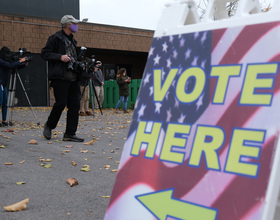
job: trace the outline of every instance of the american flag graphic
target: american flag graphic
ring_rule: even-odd
[[[165,213],[162,218],[139,200],[139,196],[172,189],[174,199],[208,208],[216,211],[215,219],[222,220],[261,219],[271,170],[280,122],[280,79],[278,71],[270,77],[275,79],[273,87],[269,89],[256,91],[274,94],[270,106],[252,105],[240,105],[239,101],[248,64],[278,63],[280,59],[280,22],[271,22],[267,23],[235,27],[154,38],[150,50],[142,82],[134,112],[133,119],[123,151],[118,173],[104,220],[186,219],[173,213]],[[259,164],[258,176],[254,178],[224,172],[232,134],[233,128],[261,130],[265,131],[265,137],[258,158],[244,158],[247,162]],[[196,128],[199,124],[223,128],[225,139],[218,152],[221,171],[207,169],[207,165],[203,155],[198,167],[188,166]],[[187,139],[186,147],[178,149],[175,145],[173,151],[185,153],[183,164],[172,163],[160,160],[161,148],[169,123],[180,124],[191,124],[192,130]],[[200,67],[206,74],[206,81],[203,92],[193,103],[180,102],[177,97],[176,88],[179,78],[184,71],[192,67]],[[162,127],[158,139],[158,143],[154,157],[150,158],[145,157],[146,145],[142,146],[139,156],[132,155],[131,153],[137,130],[140,121],[153,122],[162,122]],[[228,85],[224,103],[219,105],[211,103],[217,82],[216,77],[210,77],[211,66],[241,65],[240,76],[231,78]],[[160,70],[161,76],[161,83],[163,84],[172,68],[177,68],[178,71],[170,87],[162,101],[154,101],[155,70]],[[185,86],[185,93],[191,93],[196,85],[196,77],[190,77]],[[165,212],[164,206],[160,212]]]

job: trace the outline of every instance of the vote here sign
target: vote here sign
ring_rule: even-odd
[[[241,26],[159,37],[153,39],[146,67],[134,112],[133,119],[124,148],[119,169],[109,205],[105,216],[105,220],[120,219],[187,219],[191,220],[204,219],[232,220],[243,219],[260,219],[263,211],[278,135],[280,116],[280,78],[279,74],[280,48],[280,22],[269,22],[267,23]]]

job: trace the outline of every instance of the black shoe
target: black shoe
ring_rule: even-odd
[[[9,126],[10,121],[9,123],[7,122],[2,122],[2,127],[5,126]]]
[[[85,140],[81,138],[80,138],[75,135],[69,135],[65,133],[63,137],[63,141],[69,141],[78,142],[82,142]]]
[[[50,140],[52,135],[51,129],[47,126],[47,123],[45,123],[43,133],[44,137],[48,140]]]
[[[8,124],[9,126],[13,126],[15,124],[13,122],[9,121]]]

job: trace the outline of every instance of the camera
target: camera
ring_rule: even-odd
[[[26,57],[26,61],[24,62],[30,62],[32,61],[32,57],[31,56],[27,56],[27,54],[31,54],[31,52],[26,51],[26,48],[19,48],[19,52],[11,52],[7,54],[6,53],[5,59],[6,61],[11,62],[19,61],[20,58],[22,58]]]
[[[66,70],[67,69],[69,71],[73,71],[80,72],[85,69],[86,65],[84,62],[85,61],[77,61],[71,56],[69,56],[70,60],[67,64]],[[81,47],[80,52],[78,56],[78,60],[80,60],[84,59],[84,56],[87,49],[86,47]]]

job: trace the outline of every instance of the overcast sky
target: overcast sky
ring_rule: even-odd
[[[80,19],[89,18],[88,22],[101,24],[105,24],[121,26],[138,28],[154,30],[156,29],[161,13],[165,6],[165,4],[175,0],[80,0]]]
[[[156,30],[158,22],[167,3],[174,2],[180,0],[80,0],[80,19],[87,18],[89,19],[88,22],[93,23],[113,25],[129,27],[145,29]],[[262,4],[273,3],[273,1],[280,1],[278,0],[261,0]],[[200,0],[195,0],[198,2]]]

